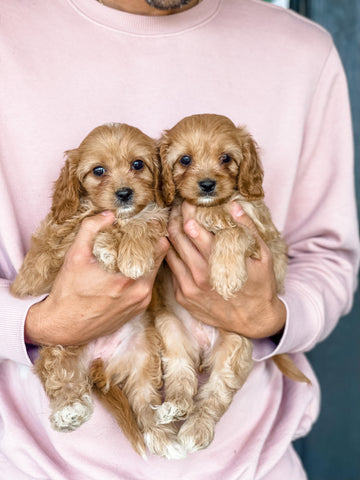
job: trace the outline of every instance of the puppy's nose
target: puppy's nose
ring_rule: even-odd
[[[116,197],[122,202],[128,202],[132,199],[133,195],[133,191],[132,189],[127,187],[124,187],[116,191]]]
[[[201,191],[205,193],[212,193],[215,189],[216,185],[216,181],[212,179],[207,178],[198,182],[199,186]]]

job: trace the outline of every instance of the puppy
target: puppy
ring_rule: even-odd
[[[227,117],[205,114],[185,118],[171,129],[165,132],[160,142],[160,152],[163,180],[163,191],[166,204],[170,206],[185,200],[196,206],[196,221],[214,234],[214,244],[209,263],[211,285],[223,298],[228,299],[241,289],[247,279],[246,261],[247,257],[260,258],[260,249],[257,240],[246,227],[235,224],[229,212],[229,203],[236,200],[253,220],[262,238],[272,252],[277,293],[283,292],[287,261],[287,247],[273,223],[268,209],[263,202],[264,193],[262,186],[263,173],[255,143],[244,127],[237,128]],[[165,272],[163,282],[158,294],[160,298],[156,321],[156,326],[162,337],[164,350],[163,358],[165,401],[157,410],[156,417],[160,424],[186,419],[179,431],[178,438],[185,451],[190,452],[207,447],[213,438],[216,423],[228,408],[236,391],[242,387],[252,368],[252,342],[243,336],[205,325],[192,318],[176,301],[166,278],[169,274]],[[309,381],[285,355],[276,361],[286,374],[297,380]],[[198,388],[198,372],[206,373],[208,379]]]
[[[66,162],[55,185],[51,210],[32,238],[32,245],[10,290],[18,298],[28,295],[36,296],[50,292],[55,278],[63,263],[65,255],[73,241],[83,219],[105,210],[115,213],[116,223],[98,234],[93,245],[93,254],[105,270],[112,272],[120,272],[134,280],[153,269],[157,240],[166,233],[168,209],[164,208],[159,183],[160,179],[158,153],[155,142],[139,130],[125,124],[108,124],[96,128],[84,139],[79,148],[66,152]],[[159,391],[162,380],[160,355],[161,341],[150,314],[146,312],[130,321],[115,333],[84,346],[45,346],[40,349],[40,355],[34,367],[50,400],[51,413],[50,418],[52,427],[59,431],[72,431],[89,419],[93,410],[92,385],[105,406],[113,413],[137,452],[144,454],[144,437],[154,453],[168,454],[162,447],[162,437],[166,435],[167,449],[171,448],[172,427],[165,429],[155,425],[153,405],[159,405],[161,401]],[[138,426],[134,420],[133,411],[137,419]],[[97,358],[100,351],[103,358]]]

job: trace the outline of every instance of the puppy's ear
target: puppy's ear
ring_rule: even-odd
[[[258,155],[256,143],[244,128],[240,127],[239,132],[241,139],[243,159],[240,165],[240,169],[238,181],[238,189],[241,195],[248,200],[256,200],[264,197],[264,193],[262,185],[263,179],[263,169]]]
[[[154,173],[153,172],[154,178],[154,189],[155,201],[158,206],[163,207],[165,203],[162,191],[161,167],[160,164],[160,156],[158,155],[154,155],[153,161]]]
[[[80,204],[80,199],[79,201],[81,186],[76,174],[76,169],[79,159],[79,151],[75,149],[65,152],[66,157],[66,162],[62,169],[59,177],[55,183],[51,211],[54,221],[61,224],[71,217],[76,214]]]
[[[166,131],[160,141],[160,148],[159,146],[161,164],[162,176],[162,187],[163,197],[166,205],[171,205],[174,200],[175,196],[175,185],[173,180],[172,169],[169,162],[168,156],[170,145],[170,139]]]

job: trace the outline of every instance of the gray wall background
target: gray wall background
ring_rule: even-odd
[[[322,389],[322,408],[320,418],[308,436],[296,442],[296,447],[301,456],[310,480],[360,480],[360,295],[358,290],[352,312],[341,320],[332,335],[307,355],[318,375]],[[290,6],[325,27],[332,35],[341,57],[347,74],[352,110],[355,142],[356,180],[358,211],[360,212],[360,0],[292,0]]]

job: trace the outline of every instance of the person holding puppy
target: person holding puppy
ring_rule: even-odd
[[[351,306],[359,260],[359,246],[354,191],[351,127],[346,82],[340,60],[329,35],[318,26],[289,11],[254,0],[62,0],[25,2],[5,0],[2,5],[1,53],[3,74],[0,95],[1,228],[0,375],[0,462],[3,478],[30,479],[158,479],[303,479],[307,476],[290,443],[309,431],[319,412],[319,386],[304,354],[331,333],[339,319]],[[208,287],[208,264],[213,238],[195,222],[193,207],[187,203],[171,214],[168,239],[159,240],[155,271],[136,281],[102,271],[92,257],[92,243],[97,232],[115,220],[108,212],[84,220],[49,297],[14,299],[8,290],[29,246],[30,236],[49,208],[52,186],[62,166],[62,151],[76,147],[87,132],[105,122],[122,122],[136,126],[155,139],[185,116],[196,113],[215,113],[229,116],[235,124],[245,124],[259,145],[264,171],[264,194],[275,224],[289,244],[289,264],[284,295],[280,298],[275,294],[271,254],[262,244],[262,260],[248,260],[248,280],[242,291],[226,302]],[[55,432],[48,424],[48,401],[31,367],[39,345],[79,345],[112,332],[148,307],[157,270],[165,256],[171,269],[177,301],[200,321],[254,338],[254,369],[217,427],[212,445],[181,460],[169,460],[148,454],[147,463],[135,453],[111,417],[98,404],[90,421],[72,433]],[[312,382],[312,387],[286,380],[269,359],[277,353],[290,353]],[[233,220],[257,232],[249,217],[234,204]]]

